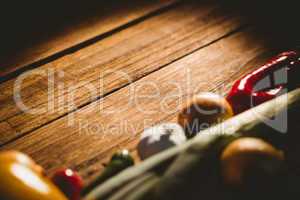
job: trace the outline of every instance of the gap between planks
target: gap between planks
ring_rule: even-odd
[[[41,41],[33,42],[30,47],[22,50],[21,54],[16,54],[1,61],[2,67],[0,74],[0,83],[4,82],[17,76],[26,71],[33,69],[57,59],[94,43],[106,37],[108,37],[120,31],[145,20],[168,10],[180,3],[178,0],[164,0],[160,1],[132,1],[130,2],[126,1],[119,3],[119,5],[110,6],[109,9],[104,7],[100,16],[90,16],[86,19],[73,23],[64,27],[64,29],[56,33],[46,33],[49,35]]]

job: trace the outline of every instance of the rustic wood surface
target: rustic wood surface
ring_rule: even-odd
[[[0,91],[1,95],[0,100],[4,106],[0,110],[0,120],[11,125],[10,128],[15,133],[7,137],[0,139],[0,144],[3,144],[65,115],[104,96],[129,84],[129,81],[133,82],[167,65],[240,29],[242,25],[236,16],[221,15],[222,8],[212,4],[197,6],[196,2],[177,6],[176,8],[144,21],[121,32],[80,50],[37,68],[29,73],[53,73],[55,76],[54,80],[53,90],[49,91],[47,86],[51,84],[47,76],[31,76],[23,81],[22,88],[22,100],[27,107],[38,110],[45,110],[38,114],[32,115],[28,113],[20,111],[14,100],[14,85],[19,77],[6,82],[0,85]],[[90,91],[85,87],[86,83],[90,83],[94,85],[96,94],[91,96]],[[69,106],[69,101],[63,100],[68,98],[73,93],[75,96],[74,106]],[[58,76],[60,72],[64,74],[63,78]],[[49,92],[52,93],[53,98],[49,99]],[[64,89],[60,89],[58,85],[64,85]],[[48,109],[49,105],[54,108],[49,111]],[[128,78],[124,77],[124,73],[127,73]],[[100,82],[103,82],[102,88]]]
[[[41,35],[37,40],[33,40],[31,45],[18,52],[6,57],[1,60],[1,68],[3,68],[0,72],[0,77],[16,72],[25,68],[31,68],[43,64],[81,48],[88,45],[101,38],[112,34],[131,24],[134,24],[153,15],[159,14],[163,10],[168,9],[169,6],[174,4],[175,0],[159,0],[161,1],[154,0],[148,1],[126,0],[121,2],[109,4],[105,4],[97,10],[97,14],[88,16],[82,19],[77,19],[64,26],[60,29],[52,32],[51,31]]]
[[[129,148],[138,160],[135,148],[140,133],[149,126],[163,122],[176,121],[177,114],[186,100],[196,93],[200,92],[213,91],[225,95],[234,81],[266,60],[274,50],[261,35],[257,35],[258,27],[247,22],[237,14],[214,2],[181,1],[133,1],[124,7],[109,7],[102,16],[74,25],[58,35],[54,35],[41,42],[35,42],[14,59],[8,58],[3,63],[5,67],[0,74],[3,81],[0,85],[0,149],[17,149],[29,154],[50,173],[56,169],[65,166],[77,169],[87,182],[102,170],[103,165],[116,149]],[[15,98],[16,84],[25,76],[20,87],[22,102],[30,109],[26,111],[20,109]],[[69,51],[73,46],[76,51]],[[46,75],[54,75],[49,79]]]

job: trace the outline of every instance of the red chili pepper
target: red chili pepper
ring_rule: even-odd
[[[82,188],[83,188],[83,181],[81,177],[80,177],[78,173],[70,169],[61,169],[57,171],[56,171],[52,177],[52,180],[61,190],[68,198],[70,200],[80,200],[81,198],[80,196]]]
[[[256,70],[246,75],[235,83],[232,88],[227,97],[228,102],[230,103],[233,109],[235,114],[240,113],[254,106],[258,105],[274,98],[280,94],[284,93],[288,89],[294,89],[300,85],[300,69],[298,69],[300,66],[300,55],[298,51],[287,51],[289,52],[284,52],[275,57],[270,60],[265,64]]]

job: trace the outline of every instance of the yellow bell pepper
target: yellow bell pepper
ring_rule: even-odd
[[[15,151],[5,151],[0,153],[0,200],[68,200],[63,194],[43,173],[43,169],[38,165],[30,158],[26,155],[22,153]]]

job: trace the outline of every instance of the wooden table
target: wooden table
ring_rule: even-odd
[[[137,158],[135,148],[141,132],[147,127],[164,122],[175,122],[177,114],[185,101],[195,93],[213,91],[225,95],[234,81],[263,62],[271,55],[287,46],[287,42],[272,43],[275,37],[245,17],[233,7],[211,1],[188,1],[166,0],[137,1],[132,0],[100,7],[97,12],[74,21],[51,32],[44,33],[40,38],[32,38],[31,42],[7,56],[1,61],[0,108],[0,141],[1,149],[16,149],[29,154],[50,173],[56,169],[65,166],[77,169],[87,182],[103,169],[103,165],[117,149],[128,148]]]

